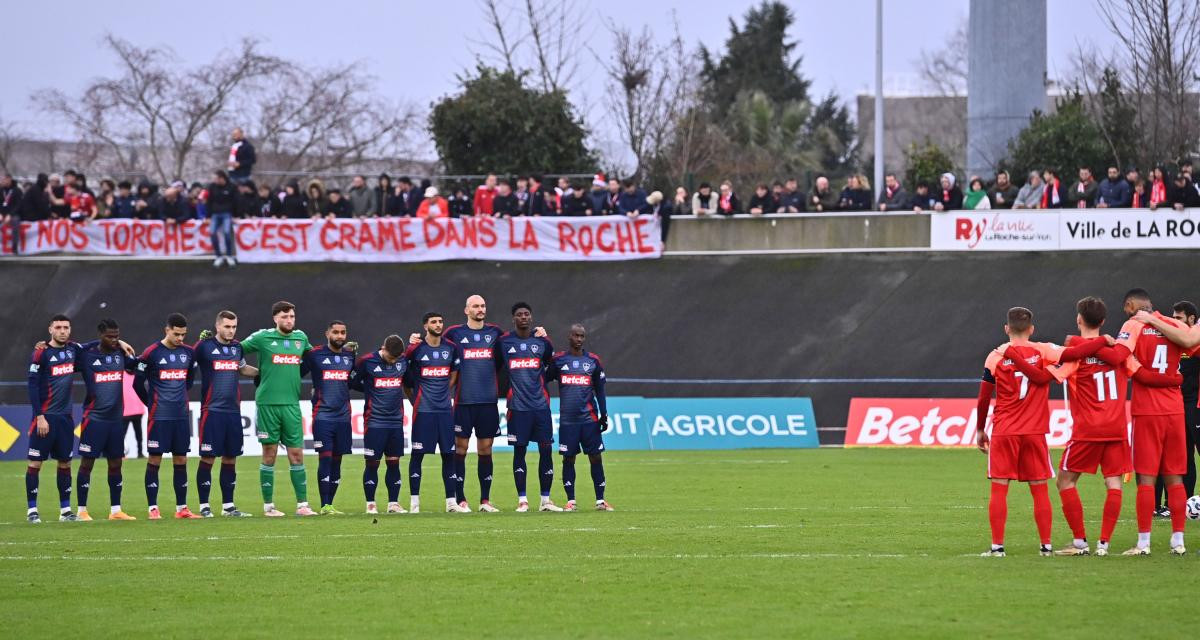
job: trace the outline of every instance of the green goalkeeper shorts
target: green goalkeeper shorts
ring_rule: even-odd
[[[286,405],[261,405],[257,405],[256,432],[261,444],[277,444],[282,443],[285,447],[298,448],[303,446],[303,422],[298,404]]]

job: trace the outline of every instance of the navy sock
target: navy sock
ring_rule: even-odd
[[[32,467],[27,467],[26,476],[26,489],[27,505],[29,509],[37,509],[37,500],[39,489],[39,474],[40,468],[36,469]]]
[[[514,445],[513,469],[514,479],[518,496],[521,497],[526,497],[526,458],[527,445]]]
[[[480,485],[480,493],[481,501],[486,501],[490,500],[490,493],[493,477],[493,459],[491,454],[485,455],[480,454],[478,457],[478,474]]]
[[[363,482],[364,494],[367,502],[374,502],[378,483],[378,474],[379,460],[366,460],[363,475]]]
[[[331,479],[328,498],[331,505],[332,505],[337,491],[340,485],[342,457],[334,455],[331,460],[330,467]]]
[[[330,488],[332,485],[332,457],[331,453],[321,452],[318,458],[318,484],[321,506],[323,507],[332,503],[330,496]]]
[[[458,454],[454,454],[455,469],[454,471],[456,483],[456,501],[460,503],[465,501],[465,480],[466,454]]]
[[[576,478],[575,461],[575,456],[563,456],[562,463],[563,487],[568,501],[575,500],[575,482]]]
[[[158,464],[147,463],[145,473],[145,488],[148,504],[151,508],[157,506],[159,468]]]
[[[597,500],[604,500],[606,482],[602,460],[591,463],[591,475],[596,495]]]
[[[80,508],[86,508],[88,504],[88,500],[90,487],[90,482],[91,468],[85,468],[81,465],[78,471],[76,480],[77,496],[77,502]]]
[[[402,485],[402,477],[399,460],[387,460],[386,464],[385,481],[387,485],[388,498],[389,502],[398,502]]]
[[[410,479],[410,496],[419,496],[421,485],[421,474],[423,457],[424,453],[414,452],[411,456],[408,468]]]
[[[442,470],[445,492],[445,497],[448,499],[456,498],[456,493],[458,486],[456,475],[457,462],[453,453],[442,453]]]
[[[173,465],[173,483],[177,506],[185,506],[187,503],[187,468],[186,463]]]
[[[553,464],[553,451],[549,443],[539,443],[539,478],[540,492],[542,497],[550,497],[554,475]]]
[[[198,496],[200,504],[208,504],[210,495],[212,475],[212,462],[201,460],[197,469],[197,476],[196,474]]]
[[[57,468],[57,485],[59,496],[61,509],[68,509],[70,506],[72,487],[71,477],[69,468]]]
[[[110,492],[110,501],[112,506],[119,506],[121,503],[123,480],[122,470],[119,468],[114,468],[110,467],[108,471],[108,485]]]
[[[234,496],[236,484],[236,462],[222,462],[219,474],[219,482],[221,490],[223,504],[233,504],[235,500]]]

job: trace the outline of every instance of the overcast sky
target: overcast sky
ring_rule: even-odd
[[[262,38],[269,53],[318,65],[360,61],[379,79],[375,88],[387,98],[409,101],[425,108],[434,100],[456,90],[456,73],[474,65],[474,53],[483,49],[472,42],[488,34],[481,9],[474,0],[444,0],[440,2],[318,2],[310,0],[283,2],[212,0],[202,3],[58,0],[48,14],[46,4],[15,2],[5,10],[6,71],[0,96],[0,117],[33,132],[52,132],[53,125],[28,101],[31,91],[49,86],[76,93],[91,79],[116,72],[112,56],[98,47],[104,34],[109,31],[140,46],[170,46],[183,61],[201,64],[246,36]],[[833,91],[849,101],[858,93],[874,91],[874,0],[811,0],[789,3],[798,19],[790,34],[803,58],[802,72],[812,80],[815,96]],[[731,14],[739,19],[752,2],[741,0],[603,0],[577,0],[580,34],[592,33],[587,43],[603,56],[610,50],[602,22],[606,17],[631,26],[651,25],[669,39],[671,10],[676,10],[682,33],[695,44],[722,49]],[[968,0],[888,0],[885,4],[885,88],[916,89],[915,68],[921,49],[937,49],[968,11]],[[1094,3],[1082,0],[1049,0],[1049,76],[1060,77],[1070,66],[1069,56],[1082,41],[1108,50],[1113,41],[1099,18]],[[603,92],[604,74],[585,49],[579,89],[590,98]],[[585,114],[593,124],[604,116],[598,108]]]

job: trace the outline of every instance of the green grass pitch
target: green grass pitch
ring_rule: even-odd
[[[1018,485],[1011,492],[1007,559],[977,558],[988,542],[983,455],[971,450],[747,450],[714,452],[609,452],[606,456],[611,513],[516,513],[507,457],[497,456],[495,499],[503,514],[441,514],[440,484],[427,472],[424,514],[362,516],[361,457],[348,457],[336,504],[350,516],[267,520],[261,516],[254,457],[239,464],[238,505],[257,515],[243,520],[146,521],[141,461],[127,461],[125,506],[138,522],[24,524],[23,463],[0,464],[0,602],[5,603],[4,637],[83,636],[349,637],[372,632],[381,637],[679,637],[1121,637],[1154,629],[1165,638],[1188,635],[1182,608],[1194,592],[1200,558],[1167,555],[1168,523],[1156,521],[1150,558],[1038,558],[1028,492]],[[1085,477],[1081,489],[1092,538],[1098,530],[1103,488],[1099,478]],[[1132,485],[1126,485],[1125,512],[1112,547],[1118,554],[1135,540]],[[92,514],[104,518],[109,496],[101,461],[93,475]],[[42,513],[50,521],[56,517],[53,471],[42,473]],[[278,465],[276,499],[290,514],[291,492],[284,464]],[[589,508],[593,498],[585,461],[579,460],[580,504]],[[1055,543],[1064,544],[1070,537],[1055,497]],[[161,475],[163,505],[173,502],[168,468]],[[468,496],[477,497],[473,455],[468,461]],[[316,497],[315,458],[309,457],[310,496]],[[565,500],[556,481],[555,500]],[[1191,522],[1193,548],[1200,546]]]

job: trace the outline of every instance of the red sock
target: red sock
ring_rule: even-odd
[[[1136,508],[1138,531],[1140,533],[1150,533],[1152,526],[1153,515],[1155,504],[1154,485],[1143,485],[1139,484],[1137,487]]]
[[[991,485],[991,492],[988,511],[993,545],[1003,545],[1007,513],[1007,502],[1008,484],[993,483]]]
[[[1101,536],[1100,541],[1105,543],[1109,542],[1120,515],[1123,493],[1121,489],[1108,489],[1106,499],[1104,504]]]
[[[1033,499],[1034,518],[1042,546],[1051,544],[1052,514],[1053,509],[1049,496],[1047,484],[1039,484],[1029,486]]]
[[[1061,507],[1065,518],[1076,539],[1086,539],[1086,533],[1083,512],[1083,508],[1077,488],[1072,487],[1060,491]]]
[[[1171,512],[1172,532],[1184,532],[1186,523],[1186,503],[1187,497],[1185,487],[1180,483],[1166,486],[1167,498],[1167,505]]]

